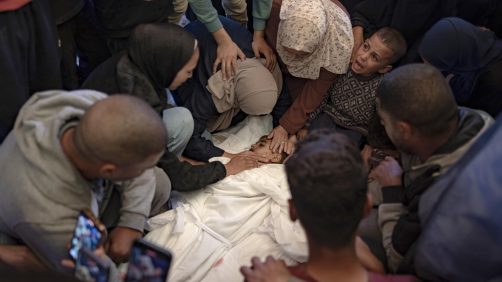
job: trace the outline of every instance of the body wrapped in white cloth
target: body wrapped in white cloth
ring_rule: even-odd
[[[288,262],[304,262],[307,258],[307,245],[303,230],[298,222],[293,223],[289,217],[287,202],[290,196],[283,164],[269,164],[228,177],[199,191],[187,193],[177,193],[172,200],[174,209],[148,220],[147,226],[148,232],[146,239],[170,250],[174,254],[168,281],[242,281],[243,277],[239,273],[240,266],[249,264],[251,257],[256,256],[263,258],[268,255],[284,259]],[[247,149],[263,135],[271,130],[271,117],[250,117],[236,127],[220,135],[226,137],[223,142],[217,141],[218,137],[214,137],[213,142],[218,143],[226,150],[237,152]],[[233,150],[224,147],[231,146]]]

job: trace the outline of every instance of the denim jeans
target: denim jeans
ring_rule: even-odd
[[[167,147],[169,151],[177,156],[181,156],[189,141],[192,135],[194,127],[194,122],[190,111],[183,107],[173,107],[175,108],[170,108],[163,111],[163,121],[165,126],[167,130]]]

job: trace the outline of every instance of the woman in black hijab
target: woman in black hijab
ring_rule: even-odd
[[[95,70],[84,83],[82,88],[98,90],[109,94],[124,93],[136,96],[146,101],[163,117],[168,133],[168,149],[173,153],[180,156],[189,140],[193,130],[193,120],[189,111],[182,107],[173,107],[168,104],[166,89],[174,90],[190,77],[197,64],[199,52],[195,38],[188,32],[176,25],[167,23],[140,24],[133,31],[130,37],[129,46],[127,50],[117,54],[106,61]]]
[[[475,26],[459,18],[444,18],[435,24],[425,35],[419,49],[420,54],[423,60],[441,70],[447,77],[456,99],[459,105],[484,110],[494,117],[498,115],[502,109],[502,80],[500,74],[502,70],[502,40],[496,37],[492,31]]]

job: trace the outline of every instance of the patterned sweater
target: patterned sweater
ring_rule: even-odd
[[[340,126],[357,131],[364,135],[368,135],[368,125],[370,121],[375,114],[375,94],[383,75],[379,74],[369,77],[361,77],[349,70],[346,74],[338,76],[334,83],[329,87],[328,93],[319,107],[315,111],[310,114],[310,121],[314,119],[321,113],[326,113]]]

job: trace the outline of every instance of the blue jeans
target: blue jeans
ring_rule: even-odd
[[[163,111],[163,121],[165,126],[167,130],[167,147],[169,151],[177,156],[181,156],[189,141],[192,135],[194,127],[194,122],[190,111],[183,107],[173,107],[175,108],[170,108]]]

